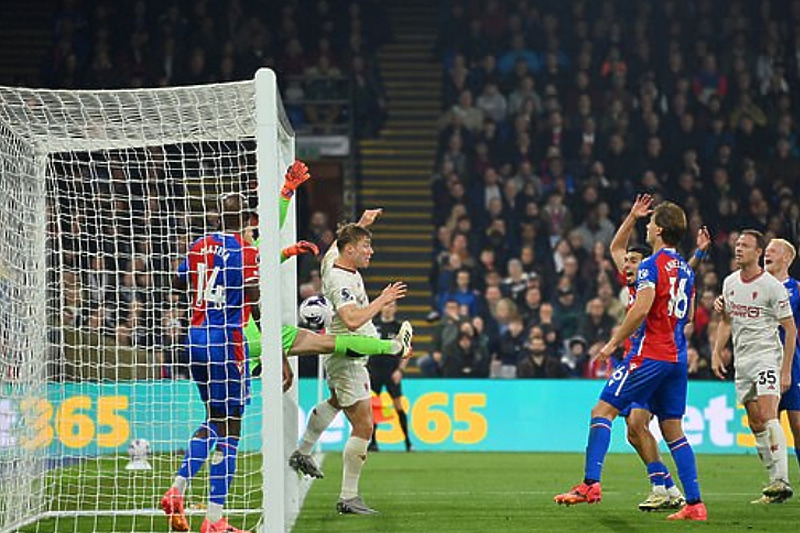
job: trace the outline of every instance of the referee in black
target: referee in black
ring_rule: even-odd
[[[406,451],[411,451],[412,447],[408,430],[408,418],[401,402],[402,392],[401,387],[402,371],[407,360],[391,355],[372,355],[368,362],[368,368],[372,390],[379,396],[384,386],[392,399],[394,407],[399,419],[400,425],[404,435]],[[397,307],[395,302],[383,307],[381,314],[372,321],[382,339],[391,339],[396,336],[402,324],[395,318]],[[375,425],[368,451],[378,451],[376,436],[377,425]]]

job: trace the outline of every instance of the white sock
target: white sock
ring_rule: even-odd
[[[172,485],[172,487],[176,488],[181,495],[184,495],[186,490],[188,486],[188,479],[181,476],[176,476]]]
[[[358,486],[360,474],[366,459],[368,445],[370,441],[351,435],[345,446],[343,454],[343,474],[341,491],[340,496],[341,499],[349,499],[358,496]]]
[[[767,430],[769,437],[769,442],[773,458],[774,466],[774,474],[775,478],[788,482],[789,477],[788,472],[788,461],[786,437],[778,419],[770,419],[767,424]]]
[[[327,428],[333,420],[339,411],[332,406],[327,401],[323,401],[315,406],[312,410],[311,416],[309,418],[307,427],[305,431],[298,449],[302,454],[307,455],[311,454],[313,448],[320,436]]]
[[[666,496],[668,495],[665,485],[657,485],[653,484],[652,487],[652,491],[654,494]]]
[[[669,497],[673,499],[682,497],[682,494],[679,488],[675,485],[674,485],[668,489],[667,490]]]
[[[207,516],[206,516],[210,523],[215,524],[222,518],[223,506],[217,503],[209,502],[207,509]]]
[[[770,446],[769,427],[768,425],[766,430],[758,433],[754,433],[756,444],[756,449],[761,460],[767,470],[770,481],[774,481],[775,477],[774,472],[775,468],[773,454]]]

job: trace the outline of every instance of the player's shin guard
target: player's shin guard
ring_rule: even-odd
[[[320,436],[327,428],[336,416],[338,411],[326,401],[322,401],[313,408],[304,434],[298,450],[302,455],[309,455]]]
[[[774,473],[777,479],[788,482],[789,478],[788,469],[788,459],[786,437],[784,432],[778,419],[770,419],[767,424],[767,430],[769,437],[770,449],[772,453],[774,462]]]
[[[701,495],[698,480],[695,456],[686,436],[684,436],[674,441],[667,444],[669,448],[678,471],[678,475],[684,488],[686,500],[690,505],[701,501]]]
[[[337,335],[335,338],[335,344],[334,355],[353,357],[361,357],[369,355],[389,355],[397,353],[398,349],[394,342],[390,340],[386,340],[363,336],[355,335]]]
[[[346,500],[358,496],[358,486],[361,471],[366,460],[367,450],[369,441],[356,436],[351,435],[345,446],[343,454],[343,474],[340,498]]]
[[[178,476],[188,480],[193,478],[200,469],[207,459],[212,449],[214,449],[218,439],[215,426],[210,423],[205,423],[200,426],[198,432],[204,431],[206,435],[205,439],[195,436],[190,439],[183,461],[178,471]]]
[[[767,425],[767,429],[759,433],[754,432],[757,453],[762,463],[767,471],[769,480],[773,482],[776,478],[776,463],[774,455],[771,448],[769,427]]]
[[[236,467],[236,461],[239,439],[235,437],[227,436],[218,439],[217,448],[221,455],[221,460],[211,463],[209,471],[210,489],[209,502],[221,506],[225,503],[229,488],[233,479]],[[213,522],[222,517],[208,517]]]
[[[584,482],[589,485],[593,482],[600,481],[604,459],[607,453],[610,444],[611,428],[612,423],[609,419],[601,417],[591,418],[589,436],[586,449],[585,462],[585,477]]]

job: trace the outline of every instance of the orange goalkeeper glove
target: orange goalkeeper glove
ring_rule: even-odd
[[[291,199],[294,193],[300,185],[311,178],[307,165],[300,160],[296,160],[289,168],[286,173],[284,183],[281,192],[282,197],[287,200]]]
[[[301,240],[295,244],[284,248],[282,252],[283,257],[287,259],[294,256],[311,253],[315,256],[318,256],[319,252],[318,246],[311,242]]]

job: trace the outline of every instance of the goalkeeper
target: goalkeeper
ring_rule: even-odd
[[[207,516],[199,533],[246,533],[231,526],[221,514],[234,473],[243,412],[249,400],[249,347],[260,345],[260,338],[243,343],[241,323],[250,321],[250,311],[259,319],[258,252],[244,237],[244,218],[248,215],[245,198],[238,193],[224,195],[221,199],[223,231],[207,235],[195,242],[175,277],[174,286],[180,290],[194,289],[192,327],[186,341],[190,350],[192,377],[197,383],[206,408],[206,419],[191,438],[183,461],[171,486],[160,502],[173,531],[190,531],[185,512],[184,495],[190,481],[197,473],[215,448],[222,453],[222,461],[211,464],[209,477],[211,486]],[[393,354],[407,356],[410,351],[410,323],[407,335],[391,341],[366,337],[321,335],[291,326],[283,326],[284,392],[291,386],[293,377],[285,356],[333,353],[356,357],[375,354]],[[297,160],[288,170],[281,196],[281,226],[284,222],[290,200],[296,188],[310,177],[306,165]],[[302,241],[283,250],[282,259],[303,253],[317,253],[316,246]]]
[[[406,357],[411,347],[403,344],[402,339],[410,336],[399,336],[391,340],[385,340],[364,336],[342,335],[321,335],[308,329],[287,325],[282,325],[282,348],[284,355],[295,356],[327,354],[331,353],[353,357],[361,357],[369,355],[394,355]],[[280,229],[284,226],[290,203],[296,190],[311,177],[306,164],[298,160],[293,163],[287,171],[279,199],[280,221]],[[261,333],[255,317],[251,316],[245,331],[249,349],[249,358],[252,376],[259,376],[262,370],[261,359]],[[311,253],[317,257],[319,251],[316,245],[310,242],[301,240],[295,244],[284,248],[281,253],[281,262],[298,255]],[[260,237],[253,244],[258,247]]]

